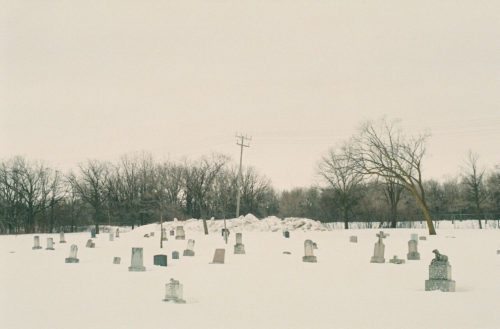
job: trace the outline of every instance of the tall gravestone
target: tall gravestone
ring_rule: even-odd
[[[409,260],[420,260],[420,254],[417,247],[418,246],[418,242],[415,240],[411,239],[408,243],[409,253],[408,251],[407,258]]]
[[[305,252],[305,256],[303,258],[303,262],[317,262],[317,260],[316,256],[314,256],[313,242],[310,240],[306,240],[304,243]]]
[[[34,236],[34,247],[32,249],[34,250],[43,248],[40,245],[39,236]]]
[[[60,232],[60,242],[58,243],[66,243],[65,238],[64,232]]]
[[[109,239],[110,241],[114,241],[114,234],[112,233],[109,234]]]
[[[79,261],[79,259],[77,259],[77,254],[78,248],[76,245],[72,245],[70,249],[70,253],[69,257],[65,259],[65,263],[78,263]]]
[[[129,271],[136,271],[140,272],[141,271],[145,271],[146,269],[143,265],[143,248],[132,248],[131,266],[129,267]]]
[[[377,243],[375,243],[374,252],[374,254],[371,259],[371,263],[385,263],[384,252],[385,254],[385,246],[383,243],[383,239],[390,235],[388,234],[384,234],[384,232],[380,230],[380,233],[375,235],[379,238],[379,239]]]
[[[455,292],[455,281],[451,280],[452,278],[451,266],[446,255],[441,255],[437,249],[432,251],[435,255],[435,257],[431,262],[429,269],[429,280],[425,280],[425,291],[440,290],[444,292]]]
[[[234,254],[245,254],[245,248],[243,244],[242,243],[242,233],[236,233],[236,244],[234,247]]]
[[[209,264],[224,264],[225,258],[225,249],[216,249],[215,252],[213,260],[213,262]]]
[[[55,250],[53,246],[53,238],[47,238],[47,246],[46,250]]]
[[[120,233],[118,228],[117,227],[115,234],[116,238],[119,238],[120,237],[119,233]]]
[[[417,241],[418,244],[418,234],[411,234],[411,240]]]
[[[177,251],[173,251],[172,254],[172,259],[179,259],[179,252]]]
[[[91,231],[91,238],[96,238],[96,233],[95,229],[92,228]]]
[[[90,238],[87,242],[86,246],[87,248],[91,248],[92,244],[92,240]]]
[[[358,242],[357,237],[358,236],[350,236],[350,242],[353,243],[357,243]]]
[[[176,240],[185,240],[185,233],[183,227],[184,226],[177,226],[176,229]]]
[[[194,248],[195,241],[191,239],[188,241],[187,248],[183,253],[183,256],[193,256],[195,255]]]
[[[171,302],[183,304],[187,302],[183,299],[183,285],[179,283],[180,282],[171,278],[170,283],[166,285],[165,299],[163,299],[163,301],[168,302],[173,301]]]
[[[154,258],[154,265],[163,266],[167,267],[167,256],[165,255],[155,255]]]

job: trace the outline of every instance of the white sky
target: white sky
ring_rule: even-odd
[[[128,152],[150,151],[159,158],[197,157],[212,150],[230,155],[238,163],[239,152],[234,135],[239,132],[254,136],[249,148],[244,149],[244,164],[256,166],[281,189],[313,184],[315,165],[324,151],[351,135],[362,119],[380,117],[401,118],[404,126],[413,132],[429,127],[434,135],[430,140],[429,155],[424,163],[426,178],[441,178],[457,174],[469,149],[479,152],[481,163],[490,167],[500,162],[500,1],[135,1],[18,1],[0,1],[0,159],[22,154],[31,159],[42,159],[56,168],[66,170],[89,158],[113,161]]]

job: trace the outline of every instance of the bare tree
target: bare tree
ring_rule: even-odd
[[[328,183],[337,197],[340,201],[340,205],[344,219],[345,229],[349,229],[349,215],[353,207],[359,199],[359,186],[364,176],[355,168],[355,162],[353,155],[352,145],[346,144],[338,149],[330,149],[326,155],[319,161],[317,168],[317,173],[322,179]]]
[[[479,228],[482,229],[481,217],[482,211],[482,204],[487,200],[488,196],[487,190],[484,181],[485,168],[478,168],[478,163],[479,155],[469,150],[468,154],[465,167],[462,168],[462,181],[464,185],[464,190],[466,197],[473,205],[475,211],[476,217],[479,223]]]
[[[426,142],[429,135],[425,133],[420,135],[415,138],[411,137],[406,137],[400,129],[398,122],[388,122],[385,119],[377,124],[371,121],[367,121],[360,127],[358,135],[354,137],[353,158],[355,163],[360,173],[393,179],[411,191],[424,215],[429,229],[429,234],[434,235],[436,234],[426,203],[425,194],[422,177],[422,161],[426,151]]]

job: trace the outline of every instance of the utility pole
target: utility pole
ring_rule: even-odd
[[[242,140],[241,141],[236,143],[241,147],[240,159],[239,174],[237,188],[237,201],[236,218],[240,217],[239,216],[240,200],[240,194],[242,179],[242,163],[243,147],[249,147],[249,144],[245,146],[245,140],[247,140],[251,141],[253,139],[250,137],[244,136],[241,134],[236,133],[236,137]]]

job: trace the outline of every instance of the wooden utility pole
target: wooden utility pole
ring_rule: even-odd
[[[240,160],[239,170],[239,174],[237,182],[237,199],[236,218],[239,218],[240,198],[242,178],[242,163],[243,147],[249,147],[249,144],[245,146],[245,140],[247,140],[251,141],[251,137],[244,136],[241,134],[236,133],[236,137],[242,140],[241,141],[236,143],[241,147]]]

